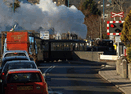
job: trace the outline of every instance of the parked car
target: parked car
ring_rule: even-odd
[[[21,60],[17,60],[15,61],[10,61],[6,62],[6,63],[3,68],[0,75],[1,75],[2,80],[4,80],[6,75],[8,71],[8,70],[13,69],[19,69],[23,68],[21,69],[26,68],[38,69],[37,66],[34,61]]]
[[[22,60],[26,60],[31,61],[29,60],[31,59],[26,56],[14,56],[10,57],[7,57],[3,58],[1,66],[0,70],[1,68],[2,71],[3,68],[3,67],[7,61]],[[1,71],[0,71],[0,72],[1,72]]]
[[[18,50],[12,50],[8,51],[5,51],[2,56],[2,61],[3,59],[3,58],[7,57],[16,56],[25,56],[29,58],[29,56],[27,52],[26,51]]]
[[[42,77],[42,72],[38,69],[16,69],[12,70],[9,70],[6,76],[6,78],[4,82],[4,86],[5,94],[48,94],[48,89],[47,84],[43,76]]]

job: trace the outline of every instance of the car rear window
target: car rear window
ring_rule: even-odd
[[[42,82],[41,78],[39,74],[40,73],[17,73],[13,74],[9,74],[7,78],[7,83],[22,83],[35,82]]]
[[[26,56],[26,54],[24,53],[8,53],[4,56],[6,57],[15,56]]]
[[[8,70],[13,69],[20,69],[25,68],[30,69],[28,68],[35,69],[36,69],[36,67],[34,63],[24,62],[20,62],[22,63],[16,62],[18,63],[10,63],[6,64],[3,70],[3,72],[7,73]]]
[[[11,59],[5,59],[2,63],[1,67],[3,67],[6,63],[7,61],[20,60],[30,60],[27,58],[13,58],[15,59],[9,58]]]

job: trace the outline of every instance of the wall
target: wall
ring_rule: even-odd
[[[82,59],[92,61],[99,61],[99,53],[104,53],[101,51],[92,51],[94,52],[90,51],[85,51],[87,52],[83,51],[74,51],[73,56],[73,60],[77,60]]]

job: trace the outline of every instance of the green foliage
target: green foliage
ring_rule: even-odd
[[[121,39],[120,37],[121,40],[126,46],[127,47],[131,46],[131,10],[125,19],[125,23],[124,21],[123,28],[121,34]]]
[[[121,33],[121,37],[120,38],[123,43],[124,43],[127,48],[127,59],[130,64],[131,62],[131,9],[130,11],[126,18],[125,17],[125,21],[123,25],[123,29]]]
[[[130,64],[131,62],[131,47],[127,47],[127,59]]]
[[[83,6],[84,10],[88,9],[91,13],[95,15],[99,15],[100,16],[101,15],[101,11],[97,8],[97,4],[92,0],[87,0],[83,3],[82,8]]]

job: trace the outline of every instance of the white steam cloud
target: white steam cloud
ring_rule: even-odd
[[[85,38],[86,37],[87,29],[86,25],[82,23],[84,23],[84,17],[85,17],[82,12],[78,10],[75,6],[67,7],[63,5],[59,6],[55,6],[57,5],[53,3],[52,0],[40,0],[40,4],[34,5],[33,5],[26,3],[20,3],[20,8],[17,8],[14,14],[12,10],[12,9],[6,6],[4,3],[0,4],[0,30],[3,31],[7,30],[7,28],[9,32],[10,29],[8,27],[13,26],[17,21],[18,25],[27,30],[37,30],[41,27],[45,29],[43,30],[47,30],[53,27],[56,32],[63,33],[68,31],[70,32],[74,32],[76,33],[83,38]],[[14,0],[7,0],[11,2]],[[3,1],[4,0],[0,0],[2,3]]]

